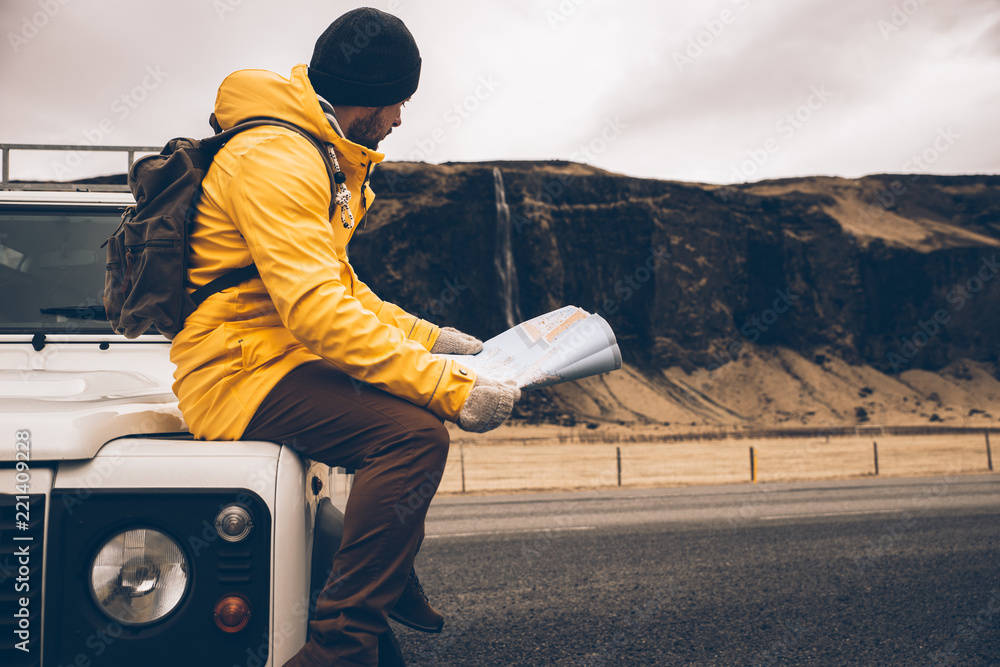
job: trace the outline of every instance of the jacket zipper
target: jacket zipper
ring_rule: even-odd
[[[363,229],[366,225],[368,208],[365,195],[372,172],[374,168],[374,164],[369,160],[365,177],[362,184],[361,191],[361,196],[363,212],[361,225]]]

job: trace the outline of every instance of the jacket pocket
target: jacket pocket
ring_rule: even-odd
[[[288,331],[281,329],[272,329],[254,330],[243,330],[239,337],[238,342],[240,349],[240,362],[244,371],[251,371],[264,366],[283,356],[293,347],[301,345]]]

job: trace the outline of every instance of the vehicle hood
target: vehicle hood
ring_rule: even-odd
[[[136,371],[116,370],[72,371],[26,369],[22,370],[0,370],[0,425],[10,444],[0,449],[0,461],[15,461],[14,432],[28,431],[30,435],[30,461],[51,460],[90,459],[108,441],[124,435],[185,431],[186,426],[177,407],[175,395],[160,381]]]

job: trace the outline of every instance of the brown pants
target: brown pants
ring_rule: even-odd
[[[343,542],[335,557],[327,584],[317,601],[307,643],[286,666],[377,665],[377,636],[388,628],[387,614],[402,593],[424,532],[424,517],[444,471],[450,438],[442,422],[430,412],[414,404],[348,377],[324,360],[301,365],[281,380],[263,401],[243,435],[243,439],[271,440],[294,447],[302,456],[334,466],[354,468],[357,474],[346,506]]]

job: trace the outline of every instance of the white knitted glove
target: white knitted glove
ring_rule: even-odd
[[[478,339],[470,335],[461,332],[451,327],[445,327],[440,329],[439,335],[430,352],[436,354],[450,354],[471,355],[480,352],[483,348],[483,343]]]
[[[476,381],[465,402],[459,415],[458,426],[464,430],[474,432],[484,432],[497,428],[510,416],[513,406],[521,397],[521,390],[512,382],[502,382],[478,374]]]

